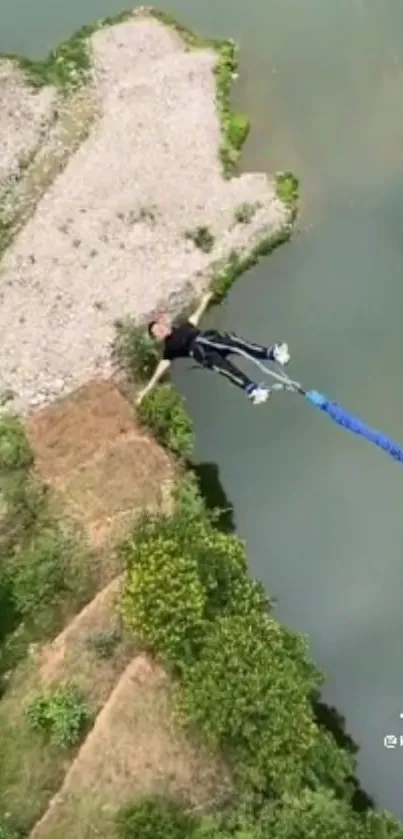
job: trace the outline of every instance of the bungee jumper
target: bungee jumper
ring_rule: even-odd
[[[230,358],[231,355],[243,355],[251,360],[271,361],[283,366],[290,361],[287,343],[277,343],[267,347],[247,341],[233,333],[221,333],[215,330],[201,330],[198,325],[200,320],[211,300],[212,294],[210,293],[204,296],[198,309],[185,322],[175,325],[163,314],[157,317],[148,324],[148,332],[155,341],[162,346],[162,358],[146,388],[141,392],[137,400],[138,404],[154,388],[157,383],[167,372],[172,362],[181,358],[191,358],[200,366],[218,373],[240,388],[254,405],[262,405],[276,388],[259,385],[236,366]]]
[[[162,358],[147,386],[137,397],[137,405],[154,388],[157,383],[167,372],[172,362],[180,358],[192,358],[198,364],[207,369],[215,371],[240,388],[255,406],[262,404],[275,392],[285,391],[297,393],[304,396],[310,404],[319,409],[340,426],[369,441],[387,453],[398,462],[403,463],[403,448],[379,431],[369,427],[361,420],[348,413],[337,403],[315,390],[305,390],[300,383],[293,380],[285,373],[284,368],[291,360],[287,344],[283,342],[265,346],[251,342],[233,333],[224,333],[214,330],[204,330],[199,327],[199,323],[213,296],[211,292],[204,296],[198,309],[183,323],[175,325],[164,315],[158,316],[148,324],[148,331],[151,337],[162,346]],[[262,373],[274,379],[274,383],[270,386],[258,384],[237,367],[229,357],[234,355],[243,357],[257,366]],[[269,368],[268,363],[274,366]]]

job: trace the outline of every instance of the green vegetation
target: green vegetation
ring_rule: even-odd
[[[194,246],[206,253],[210,253],[213,248],[214,244],[214,237],[208,227],[200,226],[193,230],[189,230],[185,232],[185,238],[193,242]]]
[[[29,447],[28,442],[18,419],[11,415],[3,415],[0,420],[0,472],[5,473],[15,470],[28,468],[32,463],[32,454]]]
[[[252,204],[245,202],[237,207],[235,211],[234,218],[235,222],[239,224],[249,224],[252,220],[260,206],[259,201]]]
[[[225,177],[229,177],[232,173],[238,160],[240,153],[249,133],[250,125],[248,118],[242,113],[233,111],[231,105],[231,93],[233,77],[237,69],[237,47],[232,41],[222,42],[218,50],[219,57],[215,72],[217,88],[216,98],[221,127],[221,140],[220,157]]]
[[[153,374],[160,359],[160,354],[156,342],[152,339],[144,328],[137,325],[131,317],[115,322],[116,333],[112,349],[112,356],[116,364],[124,370],[130,381],[145,383]]]
[[[91,720],[91,715],[85,700],[79,692],[72,686],[63,687],[59,686],[56,690],[47,694],[38,695],[28,706],[27,713],[29,724],[32,730],[40,732],[56,745],[64,748],[76,745]]]
[[[241,807],[233,813],[206,815],[190,813],[178,801],[162,798],[144,799],[120,811],[118,819],[118,834],[121,839],[136,839],[141,836],[147,839],[159,839],[165,836],[169,839],[400,839],[402,835],[400,823],[389,815],[371,813],[361,816],[353,812],[347,802],[336,798],[331,792],[323,791],[317,792],[307,789],[297,798],[290,794],[284,795],[280,801],[262,808],[258,816]]]
[[[299,194],[299,183],[295,176],[290,172],[281,172],[276,174],[276,192],[279,199],[292,211],[293,215],[296,213],[297,205]]]
[[[403,827],[394,819],[367,809],[356,810],[356,766],[350,743],[340,747],[334,735],[317,719],[316,706],[322,678],[310,660],[306,638],[278,624],[262,587],[249,578],[244,545],[236,536],[218,530],[216,516],[208,514],[194,482],[189,476],[178,496],[175,511],[171,517],[146,516],[122,549],[127,568],[127,581],[121,608],[128,628],[176,675],[178,713],[184,725],[226,756],[230,766],[234,785],[233,801],[212,816],[200,815],[186,826],[190,839],[330,839],[403,839]],[[156,835],[168,812],[166,802],[139,802],[121,818],[126,826],[131,824],[127,814],[132,812],[134,829],[146,819]],[[172,837],[183,837],[180,821],[168,822]],[[127,832],[121,836],[137,835]]]
[[[118,646],[122,640],[122,633],[116,629],[114,630],[110,630],[100,631],[91,635],[87,640],[87,647],[100,659],[107,660],[113,656]]]
[[[14,827],[8,818],[0,818],[0,839],[23,839],[21,832]]]
[[[191,839],[197,820],[187,813],[179,803],[171,799],[160,797],[151,797],[139,800],[139,802],[120,811],[117,821],[118,834],[121,839],[157,839]]]
[[[239,276],[259,262],[261,258],[271,253],[275,248],[284,243],[290,238],[292,228],[291,224],[285,226],[277,236],[271,236],[262,240],[250,254],[243,256],[234,250],[230,254],[228,259],[214,278],[211,285],[211,289],[214,293],[213,304],[219,304],[227,295],[232,286]]]
[[[157,441],[171,452],[181,458],[187,458],[192,454],[194,442],[192,424],[184,406],[184,400],[170,384],[163,384],[146,396],[138,407],[138,418],[142,424],[151,430]]]
[[[165,797],[143,798],[119,811],[116,827],[120,839],[269,839],[403,839],[403,826],[393,817],[357,807],[356,763],[346,737],[332,732],[317,710],[322,677],[310,660],[306,638],[278,624],[262,585],[249,577],[245,546],[237,536],[220,528],[221,515],[208,511],[189,473],[177,491],[175,510],[171,516],[144,515],[120,550],[128,571],[121,609],[127,629],[163,663],[174,679],[177,713],[185,727],[227,758],[233,783],[233,799],[208,814],[187,811],[185,804]],[[72,603],[84,602],[89,584],[70,534],[55,518],[46,493],[32,472],[32,455],[20,423],[12,416],[0,418],[0,677],[23,656],[31,642],[56,633]],[[25,726],[15,724],[5,680],[1,709],[0,808],[17,813],[21,767],[30,766],[30,750],[36,749],[43,758],[45,783],[28,776],[21,786],[39,783],[33,811],[20,817],[23,828],[29,828],[45,807],[51,786],[57,788],[64,775],[65,750],[77,744],[93,718],[85,698],[72,684],[35,696],[24,712]],[[190,48],[212,46],[218,50],[217,99],[222,129],[221,159],[227,175],[232,171],[249,128],[245,117],[230,110],[230,87],[236,67],[236,51],[232,42],[202,42],[163,13],[152,14],[178,30]],[[183,460],[192,456],[193,430],[182,399],[170,385],[164,384],[141,402],[138,416],[160,443]],[[83,29],[41,63],[20,60],[34,85],[53,83],[67,90],[87,80],[90,67],[88,38],[95,29],[129,18],[130,11]],[[290,208],[290,222],[275,241],[268,238],[246,259],[235,252],[213,281],[216,303],[224,296],[238,276],[289,236],[298,197],[298,182],[289,172],[276,177],[277,196]],[[160,357],[154,342],[130,321],[118,324],[114,355],[135,382],[148,380]],[[112,656],[121,635],[111,630],[88,638],[87,644],[101,660]],[[19,839],[20,834],[7,816],[0,816],[0,839]],[[215,241],[206,227],[203,234],[197,246],[209,253]],[[251,205],[241,205],[236,214],[237,223],[250,222]]]
[[[86,564],[82,562],[82,551],[67,525],[61,525],[50,505],[47,493],[32,469],[32,454],[22,426],[15,417],[3,415],[0,419],[0,547],[1,557],[0,580],[0,678],[23,657],[29,645],[40,638],[52,636],[63,623],[66,614],[86,601],[91,584],[91,574]]]

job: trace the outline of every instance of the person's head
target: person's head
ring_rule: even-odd
[[[148,332],[151,337],[158,342],[162,342],[171,334],[172,330],[172,323],[166,315],[162,314],[157,316],[157,317],[148,323]]]

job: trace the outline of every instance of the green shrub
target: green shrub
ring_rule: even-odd
[[[299,188],[298,179],[290,172],[281,172],[276,175],[276,189],[277,195],[283,202],[287,206],[295,211],[298,200]]]
[[[201,648],[210,624],[220,614],[248,614],[250,610],[268,611],[269,603],[262,587],[248,578],[244,546],[238,538],[219,531],[205,512],[201,517],[197,510],[197,494],[188,487],[173,516],[163,518],[147,516],[139,523],[133,535],[121,548],[128,571],[127,581],[123,601],[123,615],[131,630],[170,663],[182,668],[191,661]]]
[[[34,476],[21,470],[16,472],[9,473],[1,479],[1,489],[2,511],[0,533],[0,551],[4,563],[12,556],[16,550],[26,545],[31,532],[36,526],[45,509],[45,491]]]
[[[176,517],[179,513],[188,521],[194,519],[198,520],[206,518],[207,512],[206,507],[200,492],[197,478],[193,472],[186,470],[175,484],[173,491],[172,497],[174,504]]]
[[[313,791],[306,789],[297,796],[287,792],[283,798],[269,806],[261,813],[254,830],[254,839],[265,839],[272,836],[276,839],[332,839],[370,839],[371,834],[367,830],[366,818],[356,815],[347,801],[338,799],[328,790]],[[379,832],[378,836],[388,836]]]
[[[195,228],[194,230],[189,230],[185,232],[185,238],[193,242],[195,246],[204,252],[209,253],[213,249],[214,243],[214,237],[208,228],[204,226]]]
[[[163,384],[146,396],[140,404],[138,410],[139,419],[153,434],[158,441],[175,455],[185,458],[190,456],[193,450],[194,435],[191,421],[187,413],[184,400],[178,392],[168,384]]]
[[[83,696],[72,686],[58,687],[55,691],[40,695],[31,702],[27,709],[27,715],[30,726],[33,730],[41,732],[45,735],[56,745],[65,748],[75,745],[80,739],[91,718],[91,714]]]
[[[131,540],[127,541],[123,549],[128,568],[128,574],[122,604],[122,610],[125,621],[132,631],[155,652],[161,654],[167,662],[180,668],[190,660],[202,642],[204,634],[206,596],[199,578],[197,559],[191,556],[190,552],[182,548],[181,539],[176,537],[172,523],[169,519],[159,520],[151,517],[144,519]]]
[[[352,755],[345,749],[339,746],[330,732],[318,726],[315,741],[305,771],[305,783],[314,789],[327,787],[341,797],[350,798],[353,791],[352,781],[356,770],[356,764]]]
[[[148,381],[154,372],[160,359],[160,354],[156,343],[144,328],[139,326],[130,317],[115,323],[116,333],[112,349],[112,355],[115,361],[126,373],[131,380],[142,383]]]
[[[22,617],[36,621],[40,615],[57,605],[63,595],[72,590],[66,574],[67,564],[67,553],[68,547],[57,530],[45,529],[40,531],[29,546],[16,556],[13,578],[13,588],[16,605]]]
[[[101,659],[108,659],[112,657],[122,639],[122,633],[116,629],[114,630],[105,630],[93,634],[88,638],[87,643],[88,648],[93,651],[97,658]]]
[[[9,415],[4,415],[0,417],[0,472],[7,472],[13,470],[28,468],[32,463],[32,454],[28,442],[21,424],[16,417]]]
[[[156,796],[141,799],[133,805],[124,808],[119,812],[117,820],[118,834],[121,839],[192,839],[195,823],[195,819],[187,813],[179,803],[170,799]]]
[[[231,756],[234,776],[241,789],[252,788],[271,794],[297,788],[301,781],[304,768],[315,741],[316,729],[308,696],[316,681],[316,673],[307,660],[305,642],[297,636],[293,637],[294,656],[289,653],[289,638],[291,634],[268,616],[252,614],[218,618],[206,640],[199,659],[186,669],[183,680],[182,711],[189,722],[204,735],[208,742]]]

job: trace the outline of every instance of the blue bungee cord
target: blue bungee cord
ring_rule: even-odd
[[[299,393],[304,396],[309,403],[323,412],[341,427],[365,439],[384,451],[398,462],[403,463],[403,449],[395,442],[378,430],[373,429],[368,426],[360,419],[347,412],[337,403],[328,399],[325,395],[315,390],[306,391],[298,382],[294,381],[281,369],[281,373],[275,371],[249,355],[247,352],[237,349],[235,353],[243,356],[254,364],[265,374],[277,380],[271,389],[276,391],[283,390]]]

